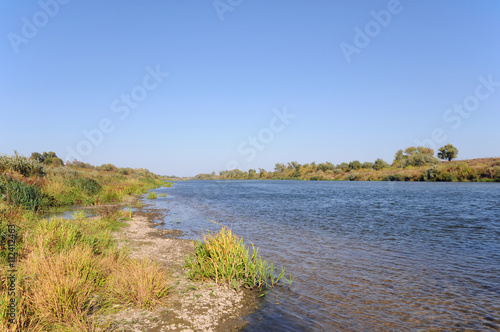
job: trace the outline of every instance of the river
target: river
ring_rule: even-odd
[[[154,190],[159,194],[166,193],[167,197],[148,202],[156,207],[170,209],[163,227],[182,230],[184,238],[197,239],[203,230],[216,230],[220,227],[211,220],[231,227],[235,233],[259,247],[261,256],[279,266],[283,265],[296,278],[291,288],[275,288],[260,300],[260,310],[248,317],[249,323],[244,331],[372,331],[457,330],[500,331],[500,183],[342,182],[270,181],[187,181],[175,183],[173,187]]]

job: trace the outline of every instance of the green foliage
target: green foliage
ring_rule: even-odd
[[[393,166],[403,168],[410,166],[420,167],[421,166],[428,165],[439,164],[439,160],[433,156],[434,151],[432,149],[421,146],[417,147],[409,147],[404,150],[404,154],[402,150],[397,151],[393,162]]]
[[[350,174],[345,178],[345,180],[352,181],[359,181],[363,179],[362,175],[358,173],[354,172]]]
[[[320,163],[317,167],[318,171],[322,171],[325,172],[329,170],[334,170],[335,168],[335,167],[332,163],[328,162],[324,163]]]
[[[236,289],[242,286],[246,288],[259,288],[276,286],[284,276],[285,271],[283,267],[280,274],[275,275],[274,266],[261,259],[257,249],[252,245],[252,254],[243,242],[243,240],[234,235],[231,230],[224,227],[217,233],[209,232],[203,235],[203,240],[194,241],[195,249],[194,255],[186,257],[186,266],[190,269],[189,276],[192,279],[211,279],[220,284],[227,284]]]
[[[373,163],[373,169],[378,171],[384,168],[389,167],[388,163],[387,163],[383,160],[379,158]]]
[[[150,192],[147,197],[147,199],[157,199],[157,194],[154,192]]]
[[[118,171],[119,174],[125,175],[129,175],[133,173],[133,170],[130,168],[120,168]]]
[[[276,172],[280,172],[280,173],[285,171],[286,169],[285,165],[282,163],[276,163],[275,166],[275,170]]]
[[[337,169],[341,169],[343,171],[347,171],[349,168],[349,164],[344,162],[342,163],[338,165],[337,164]]]
[[[365,169],[369,169],[373,168],[373,163],[371,162],[364,162],[361,166],[361,168]]]
[[[444,170],[442,166],[436,165],[431,167],[424,172],[424,177],[426,181],[430,181],[439,182],[443,181],[444,182],[456,181],[457,180],[457,176],[456,175],[445,170]]]
[[[56,157],[47,157],[43,162],[44,165],[62,166],[64,165],[63,161],[60,158]]]
[[[359,170],[361,167],[361,163],[357,160],[350,162],[348,168],[351,170]]]
[[[17,172],[27,177],[36,176],[42,177],[46,174],[43,165],[39,161],[22,156],[15,152],[15,155],[13,156],[0,155],[0,172],[8,170],[12,170]]]
[[[99,193],[102,189],[102,187],[96,180],[87,178],[74,178],[76,179],[71,179],[69,182],[71,186],[76,187],[80,189],[86,193],[88,195],[95,195]]]
[[[444,160],[446,159],[449,161],[457,157],[458,153],[458,149],[456,148],[451,144],[446,144],[446,145],[439,148],[438,156],[439,158]]]
[[[0,175],[0,199],[4,200],[9,204],[16,206],[22,206],[24,209],[29,210],[36,211],[43,207],[44,199],[44,195],[38,187],[34,185],[29,185],[7,177]]]
[[[388,175],[381,180],[384,181],[403,181],[405,180],[403,176],[404,175],[398,174],[390,174]]]
[[[100,166],[100,170],[105,171],[114,172],[118,171],[118,169],[115,165],[108,163],[110,164],[104,164]]]

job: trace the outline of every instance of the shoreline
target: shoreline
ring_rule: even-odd
[[[115,331],[217,331],[240,330],[248,323],[244,317],[257,310],[257,298],[254,292],[242,289],[237,291],[226,286],[217,285],[213,282],[192,281],[187,278],[187,270],[183,266],[185,256],[195,250],[192,241],[178,238],[179,232],[174,230],[156,229],[154,219],[169,212],[165,210],[153,209],[148,210],[146,205],[134,212],[131,220],[124,222],[128,225],[113,233],[120,246],[127,245],[130,249],[130,257],[141,259],[148,258],[158,263],[168,271],[172,280],[171,288],[164,304],[150,311],[124,306],[117,306],[118,312],[106,317]]]

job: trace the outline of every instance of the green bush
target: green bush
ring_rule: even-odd
[[[373,163],[371,162],[364,162],[361,166],[361,168],[365,169],[369,169],[373,168]]]
[[[373,163],[373,169],[376,170],[380,170],[384,168],[390,166],[385,161],[379,158]]]
[[[43,205],[44,200],[44,196],[40,189],[34,185],[29,185],[4,176],[0,176],[0,198],[1,198],[10,204],[17,206],[21,205],[24,209],[36,211],[40,209]]]
[[[361,181],[363,179],[362,175],[355,172],[353,173],[352,173],[348,176],[344,179],[346,180],[351,181]]]
[[[93,195],[97,194],[102,190],[102,186],[95,180],[94,179],[82,178],[77,178],[69,181],[71,186],[76,187],[80,189],[89,195]]]
[[[36,176],[42,177],[46,174],[43,165],[39,161],[22,156],[17,154],[17,151],[14,156],[0,155],[0,172],[8,170],[12,170],[17,172],[27,177]]]
[[[350,162],[348,167],[349,167],[350,170],[357,170],[361,168],[362,167],[361,163],[357,160]]]
[[[390,174],[388,175],[381,180],[383,181],[403,181],[405,180],[403,176],[400,174]]]

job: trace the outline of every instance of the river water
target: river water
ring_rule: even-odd
[[[170,209],[162,227],[184,231],[183,237],[193,239],[200,236],[202,230],[216,230],[220,227],[209,220],[230,226],[236,234],[259,247],[261,256],[279,266],[283,265],[296,278],[291,288],[275,288],[260,300],[260,310],[249,316],[246,331],[382,331],[455,330],[500,331],[500,183],[334,182],[278,181],[188,181],[175,183],[173,187],[158,189],[157,193],[167,193],[167,197],[151,201],[156,207]]]

